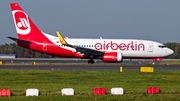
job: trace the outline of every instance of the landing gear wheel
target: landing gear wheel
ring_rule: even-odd
[[[94,64],[94,60],[88,60],[88,64]]]
[[[153,61],[148,64],[155,65],[155,62]]]
[[[152,65],[156,64],[154,63],[156,62],[152,62]]]

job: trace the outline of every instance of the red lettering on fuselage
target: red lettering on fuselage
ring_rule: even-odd
[[[119,50],[123,51],[127,50],[138,51],[142,50],[143,52],[145,49],[145,45],[142,43],[137,43],[136,41],[132,41],[128,43],[116,43],[112,41],[108,42],[104,41],[103,43],[99,43],[99,42],[94,45],[95,49],[98,50]]]

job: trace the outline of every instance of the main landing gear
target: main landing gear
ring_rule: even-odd
[[[94,64],[94,60],[93,59],[89,59],[91,60],[88,60],[88,64]]]

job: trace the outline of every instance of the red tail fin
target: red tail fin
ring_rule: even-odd
[[[29,40],[33,41],[31,40],[38,42],[47,41],[47,40],[49,41],[47,37],[39,30],[29,17],[22,9],[18,3],[12,3],[10,4],[12,11],[13,18],[14,20],[15,26],[18,36],[19,39]]]

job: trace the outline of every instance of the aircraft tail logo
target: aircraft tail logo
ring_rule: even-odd
[[[42,31],[35,25],[26,12],[22,9],[18,3],[10,3],[11,11],[12,9],[12,14],[15,26],[17,33],[19,39],[29,40],[33,41],[31,40],[38,42],[44,42],[42,41],[50,42],[48,38],[44,35]]]
[[[22,11],[18,10],[16,10],[12,11],[12,12],[15,24],[16,29],[18,34],[24,34],[22,35],[29,34],[31,30],[31,29],[28,17],[26,13]]]

